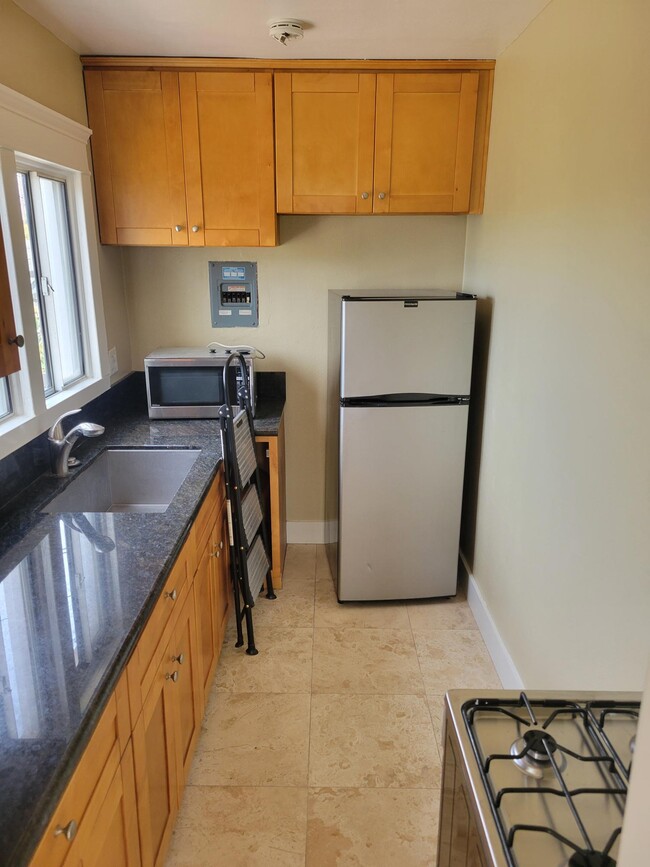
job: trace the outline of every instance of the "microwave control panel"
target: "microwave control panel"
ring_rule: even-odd
[[[209,264],[209,278],[212,327],[254,327],[258,325],[258,307],[257,262],[234,262],[212,261]]]

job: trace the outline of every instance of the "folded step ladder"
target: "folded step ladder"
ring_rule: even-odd
[[[255,645],[252,612],[255,602],[266,579],[267,598],[275,600],[270,567],[269,548],[263,510],[260,476],[255,449],[253,421],[247,379],[247,367],[242,354],[233,351],[224,365],[224,392],[225,404],[220,407],[219,419],[225,475],[227,508],[231,554],[231,572],[234,594],[238,647],[243,646],[242,620],[245,618],[248,644],[246,654],[253,655],[258,653]],[[230,365],[235,362],[240,366],[241,382],[237,389],[236,403],[231,400],[230,388],[233,378],[229,373]]]

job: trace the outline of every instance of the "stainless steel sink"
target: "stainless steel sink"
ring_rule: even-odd
[[[193,449],[144,449],[108,449],[102,454],[42,510],[48,513],[73,512],[165,512],[201,451]]]

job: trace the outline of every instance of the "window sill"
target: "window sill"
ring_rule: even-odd
[[[4,458],[51,427],[60,415],[71,410],[79,408],[106,391],[110,386],[109,375],[94,379],[85,378],[74,386],[48,399],[46,410],[37,416],[12,415],[0,423],[0,459]]]

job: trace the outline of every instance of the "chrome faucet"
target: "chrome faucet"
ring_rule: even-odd
[[[96,437],[104,433],[105,428],[97,423],[83,422],[75,426],[65,435],[63,431],[62,420],[68,416],[80,413],[81,409],[76,409],[61,415],[48,431],[48,439],[50,446],[51,470],[57,477],[64,477],[68,475],[69,467],[77,465],[80,461],[70,457],[71,450],[80,437]]]

